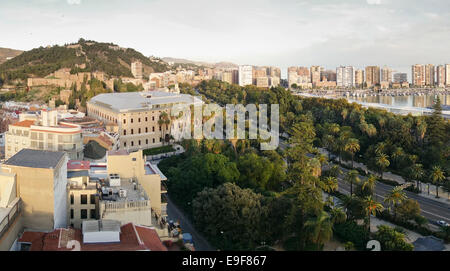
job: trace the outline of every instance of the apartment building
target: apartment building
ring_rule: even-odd
[[[66,151],[70,159],[83,159],[82,130],[80,126],[72,123],[58,122],[58,110],[42,110],[40,115],[34,115],[24,114],[24,116],[19,116],[21,121],[10,125],[8,131],[5,136],[5,156],[7,160],[22,149],[29,149],[55,151]]]
[[[388,84],[392,83],[392,69],[386,66],[384,66],[381,70],[381,82],[387,82]]]
[[[425,86],[425,76],[426,78],[425,71],[425,66],[423,65],[417,64],[412,66],[412,85],[415,86],[420,87]]]
[[[366,77],[365,82],[368,88],[375,86],[380,85],[381,80],[380,79],[380,68],[377,66],[367,66],[365,69],[365,75]]]
[[[322,68],[319,66],[311,66],[310,70],[311,78],[311,82],[313,85],[314,86],[321,81],[321,74]]]
[[[239,66],[239,85],[241,86],[252,85],[253,83],[253,67],[249,65],[243,65]]]
[[[336,68],[336,77],[337,87],[353,87],[355,84],[355,76],[354,67],[352,66],[341,66]]]
[[[190,115],[184,114],[180,117],[171,117],[171,108],[176,105],[195,106],[204,104],[199,98],[189,95],[154,91],[149,92],[111,93],[100,94],[94,97],[87,103],[87,109],[88,115],[102,121],[114,123],[118,125],[119,137],[120,144],[119,149],[132,151],[160,146],[172,138],[177,141],[181,139],[183,135],[186,131],[190,131],[191,119]],[[169,123],[160,123],[159,121],[163,112],[167,113]]]
[[[35,230],[39,230],[50,231],[57,228],[66,227],[67,221],[67,193],[66,189],[67,183],[67,154],[64,152],[57,152],[27,149],[22,149],[2,165],[1,170],[2,174],[11,174],[15,176],[16,180],[16,193],[22,202],[22,219],[23,227]]]
[[[355,73],[355,86],[358,87],[363,87],[364,85],[364,70],[356,70]]]
[[[436,67],[436,85],[440,87],[444,87],[445,85],[445,66],[441,65],[440,65]]]
[[[446,64],[445,67],[445,84],[446,86],[450,86],[450,64]]]
[[[434,65],[430,64],[426,64],[428,65],[425,65],[425,85],[428,86],[434,86],[435,84],[435,69]]]
[[[22,209],[22,202],[19,196],[18,197],[16,175],[11,173],[6,173],[0,172],[0,251],[6,251],[10,250],[16,239],[18,235],[23,229],[21,213]]]
[[[67,225],[69,225],[73,228],[81,228],[83,221],[99,219],[99,211],[98,180],[91,179],[89,175],[89,170],[72,170],[68,169],[67,176],[67,196],[67,216],[68,220]],[[79,161],[69,161],[69,163],[74,163]]]

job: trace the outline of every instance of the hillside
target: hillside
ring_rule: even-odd
[[[5,62],[9,59],[7,58],[12,58],[17,56],[21,54],[23,51],[11,49],[5,48],[0,48],[0,64]]]
[[[132,77],[130,67],[132,62],[138,60],[143,63],[144,75],[148,75],[151,72],[162,72],[168,70],[168,64],[159,59],[155,58],[151,59],[133,49],[129,48],[123,48],[111,43],[102,43],[80,39],[77,43],[63,46],[43,47],[33,49],[25,52],[10,60],[0,64],[0,81],[8,82],[17,79],[25,80],[30,77],[44,77],[61,68],[71,68],[71,73],[96,71],[105,72],[108,76],[125,77]]]
[[[197,66],[201,67],[216,68],[214,67],[221,68],[236,68],[239,66],[235,64],[228,62],[223,62],[213,63],[197,61],[190,60],[177,58],[167,57],[162,58],[162,60],[166,62],[172,62],[176,64],[188,64]]]

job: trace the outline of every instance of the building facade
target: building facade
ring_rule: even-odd
[[[83,159],[82,130],[80,126],[72,123],[58,122],[58,112],[55,110],[42,110],[40,116],[36,116],[35,120],[33,119],[27,119],[26,115],[22,120],[14,124],[9,125],[9,129],[6,134],[5,151],[5,157],[8,159],[21,150],[26,148],[38,150],[61,151],[66,151],[70,159]]]
[[[421,87],[425,86],[425,66],[423,65],[417,64],[412,66],[412,85],[417,87]]]
[[[375,86],[380,85],[381,80],[380,79],[380,68],[377,66],[367,66],[365,69],[365,75],[366,77],[365,82],[368,88]]]
[[[171,109],[177,105],[183,106],[198,105],[204,104],[199,98],[190,95],[153,91],[148,92],[108,93],[98,95],[92,98],[87,104],[87,109],[88,115],[106,123],[111,122],[118,125],[119,141],[120,142],[119,149],[134,151],[141,149],[146,149],[160,146],[172,138],[177,141],[181,139],[183,134],[190,129],[191,121],[191,116],[187,114],[176,118],[171,116]],[[162,119],[165,114],[166,118]]]
[[[336,77],[337,87],[354,87],[355,83],[355,76],[354,67],[352,66],[341,66],[336,68]]]
[[[239,76],[239,85],[241,86],[252,85],[253,83],[253,67],[249,65],[242,65],[240,66],[239,67],[239,72],[238,70]]]

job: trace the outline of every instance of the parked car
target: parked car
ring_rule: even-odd
[[[448,223],[442,220],[440,220],[436,222],[439,226],[448,227],[450,226]]]

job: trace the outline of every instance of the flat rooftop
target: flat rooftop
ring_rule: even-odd
[[[158,105],[174,103],[179,104],[179,103],[190,104],[199,104],[203,103],[199,98],[186,94],[180,94],[157,91],[150,91],[146,92],[137,92],[115,93],[106,93],[100,94],[92,98],[88,103],[95,104],[100,106],[109,108],[116,111],[129,111],[146,109],[150,109],[154,105]]]
[[[113,189],[113,196],[102,197],[102,200],[119,202],[124,201],[135,201],[148,200],[148,198],[145,198],[142,194],[143,189],[142,191],[138,185],[136,191],[134,188],[134,184],[130,178],[123,178],[119,176],[121,180],[120,186],[105,186],[105,188],[109,189],[109,188]],[[116,194],[114,196],[114,193],[119,193],[120,190],[126,190],[126,197],[120,197],[120,196]]]
[[[6,161],[4,164],[5,165],[17,166],[35,168],[56,168],[59,163],[64,156],[66,152],[58,152],[38,150],[27,149],[23,149],[17,153]]]

